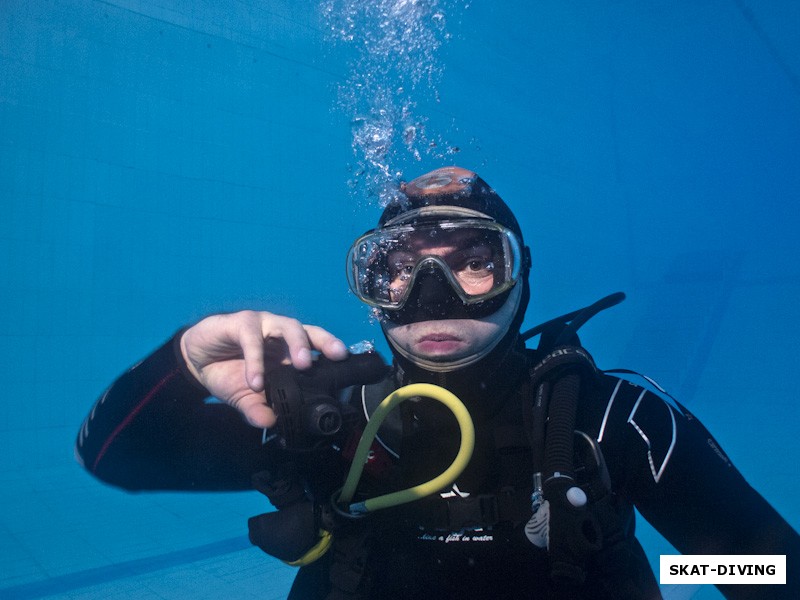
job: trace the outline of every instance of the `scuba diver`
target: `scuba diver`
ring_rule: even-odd
[[[521,329],[530,294],[531,256],[516,218],[501,197],[476,173],[457,167],[440,168],[401,186],[401,194],[385,208],[376,228],[358,238],[348,252],[347,273],[351,291],[377,314],[394,359],[388,367],[374,351],[351,352],[330,331],[267,312],[246,311],[210,316],[185,329],[120,377],[96,403],[77,436],[77,459],[101,481],[129,490],[259,490],[277,510],[249,519],[250,540],[264,551],[299,568],[289,599],[417,598],[552,598],[645,599],[662,598],[655,576],[635,535],[635,508],[683,554],[787,555],[787,585],[719,585],[727,598],[800,598],[800,536],[742,477],[704,426],[684,407],[646,380],[630,373],[600,371],[576,334],[589,317],[621,300],[621,293],[525,332]],[[526,341],[539,335],[537,348],[526,348]],[[392,411],[383,406],[400,397]]]

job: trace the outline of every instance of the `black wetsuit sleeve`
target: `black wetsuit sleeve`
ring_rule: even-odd
[[[95,404],[80,429],[76,445],[77,460],[94,476],[107,483],[130,490],[233,490],[250,488],[251,474],[263,467],[266,449],[261,444],[263,431],[248,425],[236,410],[224,404],[209,401],[209,394],[188,372],[178,349],[178,334],[144,360],[119,377]]]
[[[766,500],[748,484],[701,422],[682,406],[625,381],[620,381],[615,387],[605,408],[599,435],[607,457],[614,487],[623,490],[645,518],[682,554],[735,555],[787,555],[787,585],[718,585],[725,597],[735,599],[756,598],[763,599],[800,598],[800,537]]]

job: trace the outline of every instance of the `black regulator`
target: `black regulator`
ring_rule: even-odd
[[[310,369],[301,371],[289,366],[283,366],[270,373],[268,377],[267,403],[277,416],[277,422],[272,431],[287,449],[300,450],[312,448],[339,433],[343,425],[342,407],[339,400],[342,391],[349,387],[378,382],[386,376],[388,368],[377,352],[368,352],[361,354],[353,354],[338,362],[319,356]]]
[[[268,554],[290,563],[302,557],[319,543],[321,507],[310,498],[303,480],[292,457],[313,460],[311,451],[328,443],[344,428],[346,432],[348,416],[355,416],[354,409],[340,403],[339,396],[351,386],[377,383],[387,375],[389,368],[377,352],[352,354],[342,361],[333,361],[319,356],[310,369],[301,371],[289,366],[280,367],[268,375],[267,401],[277,416],[277,423],[270,431],[287,451],[289,460],[279,461],[253,476],[253,487],[265,495],[277,510],[252,517],[248,522],[250,541]]]

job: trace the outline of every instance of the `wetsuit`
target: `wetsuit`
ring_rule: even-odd
[[[573,593],[586,598],[659,598],[656,581],[634,536],[634,507],[683,554],[787,554],[787,586],[720,586],[729,598],[800,598],[800,538],[775,510],[745,481],[701,423],[683,407],[633,383],[605,374],[582,392],[576,427],[600,443],[612,483],[612,503],[625,550],[604,560],[603,551],[591,559],[586,583]],[[469,407],[476,425],[476,452],[469,466],[450,492],[376,519],[368,540],[372,597],[533,598],[557,597],[549,582],[546,551],[536,547],[525,537],[525,518],[514,498],[531,498],[530,448],[522,426],[530,355],[517,353],[500,376],[488,382],[455,382],[449,386]],[[188,374],[175,338],[119,378],[95,405],[79,433],[76,454],[87,470],[103,481],[128,490],[251,490],[251,476],[282,460],[282,450],[265,440],[264,432],[248,425],[232,407],[208,400],[208,393]],[[367,485],[381,486],[381,478],[391,478],[394,485],[436,475],[455,453],[452,425],[424,401],[403,417],[403,434],[392,440],[388,429],[374,457],[378,466],[367,470]],[[341,440],[299,467],[313,492],[323,495],[340,485],[346,462],[347,440]],[[474,497],[505,494],[511,506],[488,526],[463,527],[447,504],[462,496]],[[300,571],[290,598],[325,598],[329,587],[329,568],[336,555],[330,551],[323,559]],[[350,399],[353,412],[361,415],[370,388],[355,390]],[[390,389],[403,382],[391,379],[375,387]]]

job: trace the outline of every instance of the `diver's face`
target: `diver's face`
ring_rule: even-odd
[[[396,350],[411,360],[436,363],[453,363],[473,357],[480,357],[488,353],[507,332],[519,305],[521,286],[517,285],[512,290],[507,300],[497,311],[486,317],[478,319],[442,319],[422,321],[399,325],[388,321],[383,324],[385,334]],[[472,240],[465,238],[471,233],[456,231],[437,238],[434,245],[431,239],[421,236],[412,238],[406,246],[393,252],[388,256],[392,281],[391,288],[402,294],[409,275],[421,257],[430,256],[441,257],[464,292],[470,295],[479,295],[489,292],[494,285],[493,263],[496,259],[496,249],[481,240]]]

